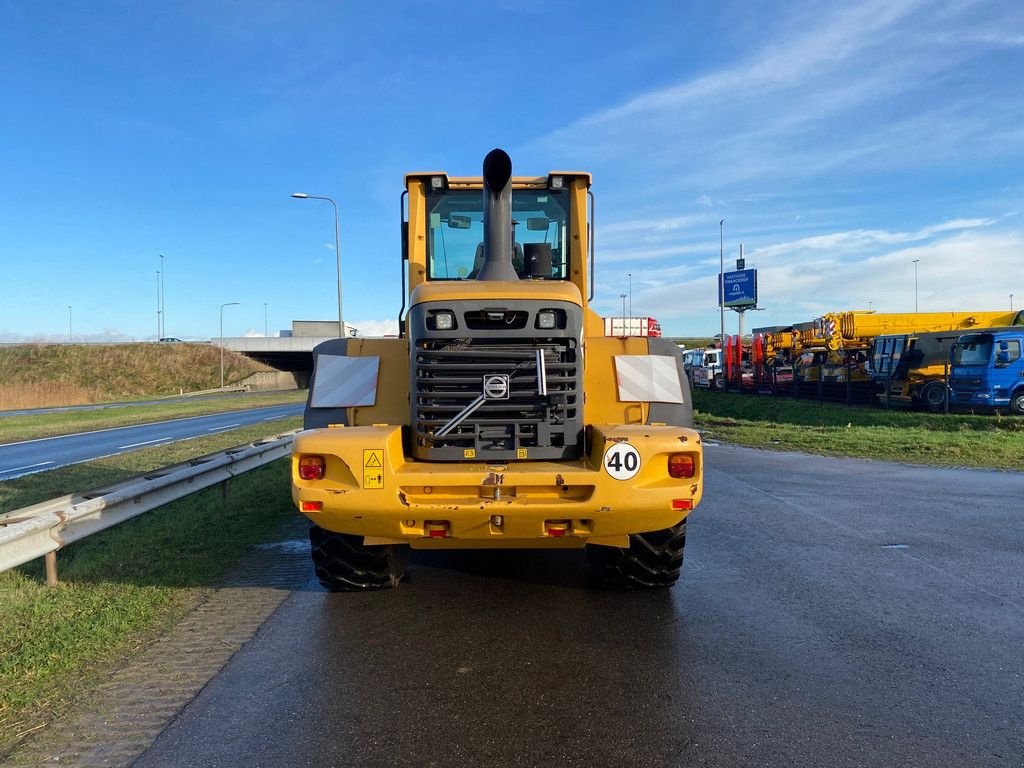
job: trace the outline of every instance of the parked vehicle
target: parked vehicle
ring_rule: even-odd
[[[703,358],[700,363],[691,369],[692,381],[694,386],[719,390],[724,387],[724,376],[722,366],[722,350],[716,348],[703,350]]]
[[[1009,327],[964,335],[958,338],[953,348],[952,365],[950,379],[951,404],[963,407],[1006,408],[1013,414],[1024,416],[1024,327]]]
[[[879,336],[875,339],[871,354],[870,371],[872,377],[882,391],[878,396],[880,401],[908,405],[936,412],[944,410],[947,387],[945,381],[949,371],[950,353],[953,345],[961,335],[957,330],[915,334],[896,334]]]
[[[662,337],[662,332],[660,324],[653,317],[638,316],[634,317],[604,317],[604,332],[606,336],[625,336]]]
[[[700,366],[703,362],[705,351],[704,348],[683,351],[683,359],[684,371],[692,386],[693,380],[693,372],[694,368]]]

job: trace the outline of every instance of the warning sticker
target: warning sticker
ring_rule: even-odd
[[[528,449],[524,448],[518,448],[516,452],[517,459],[528,459]]]
[[[363,449],[363,489],[382,489],[384,477],[383,456],[383,449]]]

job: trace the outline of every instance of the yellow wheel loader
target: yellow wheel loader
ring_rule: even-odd
[[[491,548],[587,548],[596,583],[605,587],[667,587],[677,582],[683,558],[686,518],[701,500],[703,468],[701,437],[692,429],[692,405],[679,347],[660,338],[604,336],[604,322],[593,310],[593,205],[589,173],[554,172],[538,177],[513,177],[510,157],[499,148],[486,155],[480,177],[450,177],[444,172],[407,174],[402,203],[403,296],[399,337],[333,339],[317,346],[303,432],[296,437],[292,461],[292,499],[311,522],[312,559],[321,584],[334,592],[397,586],[404,574],[410,549]]]

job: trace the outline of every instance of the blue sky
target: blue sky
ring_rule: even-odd
[[[0,341],[66,338],[70,304],[76,340],[147,339],[156,334],[156,273],[165,255],[166,334],[187,339],[217,336],[220,303],[240,301],[225,310],[225,335],[263,334],[265,302],[271,335],[294,319],[336,318],[333,218],[328,203],[289,199],[294,190],[335,197],[340,207],[345,316],[366,334],[393,332],[400,303],[398,210],[404,172],[431,169],[474,175],[489,148],[503,146],[522,175],[566,168],[592,171],[597,205],[597,311],[617,315],[631,273],[633,314],[653,314],[673,336],[716,332],[719,221],[724,218],[727,261],[744,245],[749,266],[759,267],[762,312],[748,315],[748,326],[798,322],[839,309],[913,310],[915,258],[921,311],[1010,309],[1024,307],[1024,87],[1024,2],[703,3],[501,2],[33,2],[0,0],[0,74],[4,104],[0,121]]]

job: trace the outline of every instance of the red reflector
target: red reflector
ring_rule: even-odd
[[[317,480],[322,479],[325,475],[325,462],[323,457],[319,456],[304,456],[299,459],[298,473],[300,478],[304,480]]]
[[[322,511],[322,502],[318,501],[302,501],[300,504],[301,511],[305,512]]]
[[[564,537],[567,533],[569,527],[569,523],[547,523],[545,526],[545,530],[548,535],[554,537]]]
[[[695,473],[695,463],[693,455],[688,453],[684,454],[673,454],[668,457],[668,472],[671,477],[676,478],[692,478]]]
[[[672,503],[672,508],[675,510],[693,510],[693,503],[692,499],[675,499]]]
[[[427,535],[431,538],[444,538],[448,537],[449,529],[447,522],[426,522],[425,525]]]

